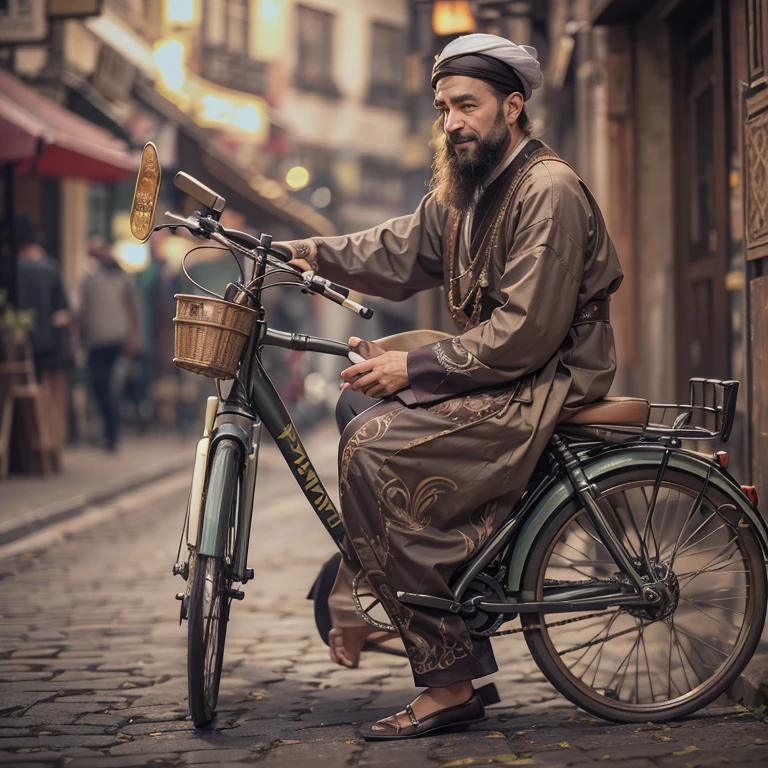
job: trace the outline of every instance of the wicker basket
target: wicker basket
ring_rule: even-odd
[[[256,318],[256,312],[249,308],[216,298],[177,294],[177,313],[174,319],[175,331],[175,355],[173,361],[176,366],[212,378],[230,379],[234,377],[244,348]]]

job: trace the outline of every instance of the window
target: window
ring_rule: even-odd
[[[298,88],[318,92],[328,96],[337,96],[339,93],[333,81],[332,64],[334,18],[332,14],[298,5],[298,60],[295,80]]]
[[[268,88],[268,68],[267,63],[249,58],[249,12],[247,0],[207,0],[204,7],[203,40],[198,73],[204,78],[220,85],[256,95],[266,95]]]
[[[402,109],[404,105],[405,59],[405,34],[403,29],[377,22],[373,22],[372,33],[371,81],[369,93],[369,103],[394,109]]]
[[[234,53],[248,55],[248,33],[249,27],[248,4],[247,0],[206,0],[204,12],[203,34],[206,47],[225,49]]]

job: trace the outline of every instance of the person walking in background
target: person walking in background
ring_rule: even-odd
[[[88,366],[92,390],[101,414],[106,450],[116,450],[119,440],[119,399],[114,380],[115,366],[121,355],[132,357],[138,349],[139,333],[139,302],[137,289],[130,275],[126,274],[114,258],[112,247],[100,237],[93,237],[90,243],[89,254],[94,261],[93,267],[84,277],[81,285],[79,324],[82,342],[88,353]]]
[[[70,371],[74,361],[71,328],[74,318],[65,290],[58,262],[43,248],[44,236],[27,216],[20,215],[15,222],[19,257],[17,309],[33,312],[34,322],[30,337],[35,373],[43,394],[45,414],[52,447],[52,463],[55,470],[60,469],[63,446],[66,438],[69,395],[69,383]]]

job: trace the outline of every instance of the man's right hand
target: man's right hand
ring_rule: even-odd
[[[306,240],[283,241],[273,243],[271,247],[290,255],[289,264],[303,271],[318,271],[317,254],[317,244],[314,240],[308,239]]]

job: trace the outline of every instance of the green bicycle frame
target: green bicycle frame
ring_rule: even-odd
[[[339,514],[309,457],[291,417],[265,370],[260,358],[260,349],[268,345],[298,350],[312,351],[346,357],[349,347],[341,342],[269,329],[265,321],[257,321],[251,334],[238,375],[227,398],[220,405],[212,435],[211,456],[217,443],[223,440],[233,441],[237,445],[240,464],[235,558],[232,565],[235,578],[242,581],[245,573],[253,503],[259,442],[262,424],[273,438],[299,486],[320,520],[340,550],[344,532]],[[224,558],[228,530],[232,522],[220,511],[212,514],[205,508],[199,550],[200,554]],[[220,479],[209,477],[206,494],[221,492]]]

